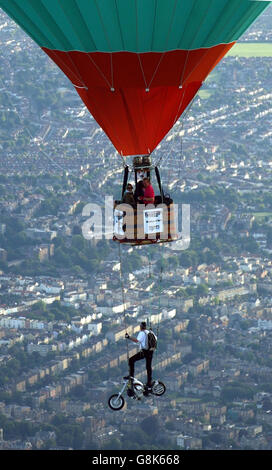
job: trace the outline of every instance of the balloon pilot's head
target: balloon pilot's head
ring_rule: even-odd
[[[142,321],[144,322],[141,322],[140,327],[141,330],[145,330],[146,328],[146,322]]]
[[[147,188],[150,184],[150,179],[146,177],[143,179],[143,184],[144,188]]]

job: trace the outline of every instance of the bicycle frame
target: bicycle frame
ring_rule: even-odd
[[[142,400],[143,396],[148,396],[151,394],[157,396],[161,396],[165,393],[166,389],[165,385],[161,382],[157,380],[153,382],[152,387],[147,392],[145,385],[141,381],[132,377],[130,378],[123,378],[123,385],[119,393],[116,393],[109,397],[108,403],[109,407],[113,410],[118,410],[122,409],[125,403],[125,398],[122,396],[127,388],[127,390],[127,395],[135,400]],[[128,388],[130,381],[132,381],[132,389]]]
[[[133,390],[137,398],[139,398],[142,394],[144,390],[144,384],[140,381],[134,378],[133,379],[133,384],[132,382],[133,388]],[[124,379],[123,382],[123,386],[121,390],[116,398],[116,401],[120,399],[127,387],[128,387],[129,381],[128,379]],[[134,387],[137,386],[141,388],[138,390]]]

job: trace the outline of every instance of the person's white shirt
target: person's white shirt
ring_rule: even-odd
[[[148,336],[149,330],[145,329],[145,330],[140,331],[137,337],[138,343],[139,341],[140,350],[145,349],[147,350],[148,348]],[[155,337],[157,336],[153,333]]]

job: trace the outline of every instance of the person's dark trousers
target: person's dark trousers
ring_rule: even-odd
[[[135,363],[136,362],[145,358],[146,360],[147,380],[147,385],[151,387],[152,379],[152,363],[153,351],[143,350],[141,350],[130,358],[129,360],[129,364],[130,376],[134,377]]]

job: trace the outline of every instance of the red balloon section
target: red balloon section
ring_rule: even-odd
[[[66,52],[42,48],[63,71],[71,81],[85,104],[97,122],[101,126],[121,155],[141,155],[150,154],[169,131],[187,107],[210,72],[224,56],[234,43],[189,51],[179,50],[160,53],[140,53],[122,52],[110,53],[98,52],[88,53],[76,51]]]

